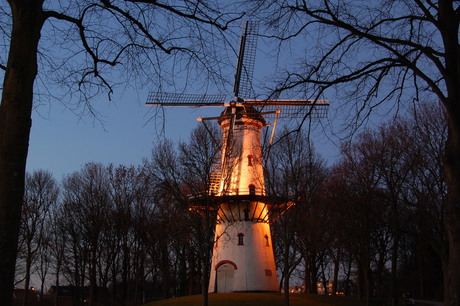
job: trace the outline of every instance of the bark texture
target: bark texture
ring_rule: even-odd
[[[449,249],[447,274],[445,277],[445,305],[460,306],[460,92],[460,47],[458,41],[458,37],[459,19],[458,12],[454,10],[453,2],[444,0],[439,2],[439,25],[444,44],[445,54],[445,71],[444,75],[447,91],[447,96],[444,104],[447,110],[448,122],[448,137],[446,147],[446,157],[444,166],[447,186],[448,190],[447,202],[445,208],[445,225],[448,238]]]
[[[25,168],[28,149],[29,136],[31,125],[31,117],[34,81],[37,73],[37,51],[40,32],[43,22],[42,1],[28,0],[17,1],[9,0],[13,23],[10,47],[3,86],[2,99],[0,107],[0,259],[0,300],[3,305],[11,305],[18,237],[20,223],[21,209],[23,201]]]

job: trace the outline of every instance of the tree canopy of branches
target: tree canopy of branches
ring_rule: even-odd
[[[35,83],[37,74],[46,86],[56,83],[60,88],[45,98],[57,97],[62,100],[82,102],[83,108],[92,113],[91,98],[102,92],[111,95],[116,83],[124,81],[119,77],[124,76],[125,80],[143,83],[147,80],[154,86],[160,86],[162,81],[171,82],[169,71],[161,65],[166,57],[173,57],[175,64],[174,69],[192,71],[194,67],[200,67],[199,73],[212,71],[212,67],[219,64],[215,56],[209,53],[218,35],[210,35],[226,29],[229,23],[240,16],[226,13],[217,1],[121,1],[97,0],[93,1],[7,0],[0,10],[0,67],[4,73],[0,111],[0,254],[2,260],[0,264],[0,299],[5,306],[10,304],[13,286],[14,268],[24,185],[25,168],[31,124],[31,113],[39,95],[34,90],[40,87]]]
[[[303,134],[292,133],[280,139],[272,149],[266,168],[267,194],[296,200],[297,204],[282,215],[272,226],[272,236],[283,288],[288,288],[292,279],[297,286],[301,280],[306,292],[316,293],[320,282],[329,295],[337,292],[359,295],[363,300],[394,298],[394,284],[404,284],[406,290],[421,298],[442,298],[442,278],[448,262],[448,248],[443,215],[446,185],[442,170],[443,151],[447,133],[443,112],[425,105],[406,119],[393,120],[377,129],[363,132],[351,143],[344,143],[340,159],[329,170]],[[125,303],[138,304],[154,299],[207,292],[216,215],[211,210],[189,209],[191,205],[211,205],[202,192],[208,184],[212,160],[218,149],[208,131],[202,126],[191,133],[190,141],[177,145],[169,141],[154,146],[152,157],[139,166],[118,166],[89,163],[64,178],[60,187],[60,197],[55,201],[57,186],[48,172],[42,171],[28,175],[23,211],[29,218],[22,220],[16,281],[26,285],[29,276],[34,286],[40,287],[45,300],[59,304],[56,288],[73,288],[74,301],[84,297],[94,306],[103,301],[116,305]],[[43,289],[52,286],[47,295]],[[190,200],[199,198],[199,204]]]
[[[41,278],[45,274],[49,267],[49,261],[44,259],[48,256],[50,216],[52,208],[57,204],[59,190],[56,182],[50,172],[46,171],[36,171],[31,174],[26,174],[24,203],[22,211],[23,219],[22,217],[19,247],[21,256],[18,259],[19,263],[24,263],[17,265],[25,267],[24,276],[24,288],[25,290],[24,305],[28,305],[28,298],[30,278],[35,269]]]
[[[447,112],[448,134],[444,159],[444,170],[449,194],[444,205],[445,226],[449,243],[448,269],[445,281],[445,305],[460,305],[460,113],[459,108],[460,92],[460,50],[458,37],[460,16],[459,2],[450,0],[428,1],[353,1],[349,0],[299,1],[256,1],[258,14],[269,26],[278,31],[277,36],[282,43],[298,38],[304,40],[305,58],[301,59],[281,78],[276,91],[293,90],[304,92],[316,98],[333,89],[337,92],[337,98],[347,102],[355,123],[368,115],[367,111],[382,105],[399,108],[407,102],[414,101],[441,103]]]
[[[267,190],[268,194],[288,199],[294,199],[296,204],[293,208],[291,208],[274,224],[273,231],[277,264],[282,272],[280,288],[285,288],[284,305],[289,305],[289,298],[290,278],[301,261],[306,262],[312,257],[316,256],[327,243],[323,243],[319,247],[317,238],[325,241],[323,234],[326,220],[320,213],[322,206],[316,199],[319,187],[323,182],[326,176],[326,170],[325,163],[314,150],[312,145],[304,133],[289,133],[286,127],[279,135],[282,135],[271,150],[266,167]],[[315,269],[310,265],[311,271]],[[304,280],[304,285],[309,282]],[[318,283],[315,278],[314,284]],[[306,272],[309,278],[310,274]]]

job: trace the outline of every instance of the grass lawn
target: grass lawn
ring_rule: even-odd
[[[280,293],[223,293],[221,294],[209,294],[209,306],[232,306],[236,305],[241,306],[283,306],[283,295]],[[328,306],[332,305],[345,306],[359,306],[362,304],[355,299],[350,297],[338,296],[306,295],[307,294],[290,294],[290,306],[297,306],[303,305],[314,306]],[[170,299],[155,302],[144,305],[145,306],[201,306],[201,295],[195,295],[193,296],[189,296]]]

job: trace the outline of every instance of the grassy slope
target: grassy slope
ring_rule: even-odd
[[[209,294],[209,306],[231,306],[235,305],[242,306],[283,306],[283,298],[282,294],[276,293],[230,293],[226,294]],[[302,294],[290,294],[290,306],[297,306],[303,305],[314,306],[328,306],[332,305],[349,306],[357,306],[361,305],[358,301],[352,298],[339,296],[336,297],[330,296],[308,295]],[[201,295],[195,295],[193,296],[182,297],[154,302],[146,305],[151,306],[201,306]]]

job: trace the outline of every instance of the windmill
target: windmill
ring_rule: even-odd
[[[222,130],[222,140],[220,153],[212,170],[207,195],[213,198],[214,207],[217,211],[216,227],[209,286],[209,292],[278,291],[278,283],[274,256],[270,232],[270,224],[294,203],[287,200],[268,196],[265,190],[262,157],[261,130],[268,125],[265,118],[274,118],[270,142],[272,141],[278,119],[310,116],[322,117],[326,115],[329,103],[325,100],[271,100],[247,99],[251,96],[253,75],[257,43],[258,23],[247,21],[243,24],[233,90],[234,98],[229,103],[225,99],[225,95],[212,95],[182,94],[158,92],[151,92],[145,105],[152,106],[174,107],[178,106],[199,107],[218,106],[225,107],[220,116],[211,118],[199,118],[203,123],[207,120],[217,120]]]

